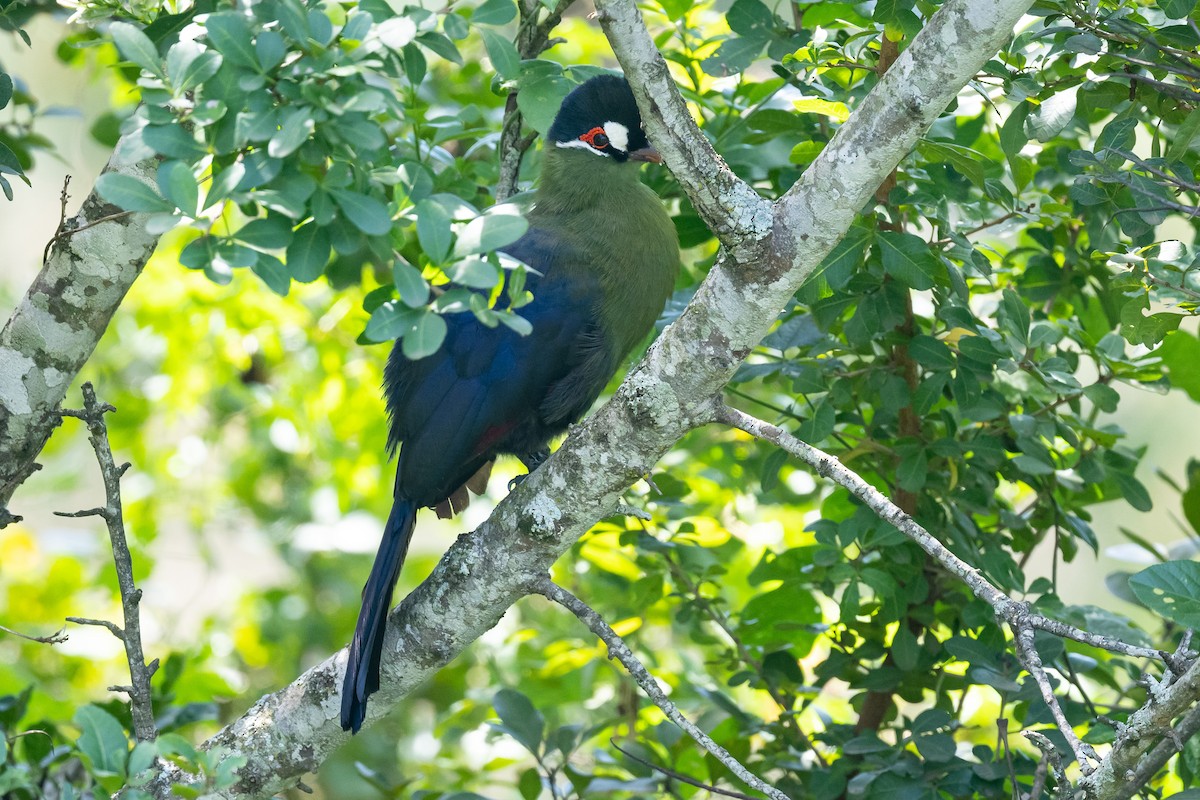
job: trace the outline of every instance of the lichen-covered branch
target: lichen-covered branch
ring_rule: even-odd
[[[92,353],[112,317],[157,244],[158,235],[145,231],[146,214],[126,214],[91,192],[77,215],[46,236],[55,239],[43,268],[0,333],[0,528],[19,518],[7,510],[14,491],[37,467],[35,460],[59,421],[58,409],[72,381]],[[129,162],[121,157],[121,144],[103,171],[128,175],[153,184],[154,161]]]
[[[100,516],[105,522],[108,530],[121,599],[124,625],[123,629],[110,622],[73,617],[67,619],[80,624],[99,624],[109,629],[124,645],[131,678],[130,685],[109,688],[129,695],[134,735],[138,742],[153,740],[157,735],[153,710],[150,681],[158,666],[158,659],[146,664],[141,637],[139,608],[142,592],[137,588],[133,573],[132,559],[125,533],[120,480],[131,464],[117,465],[109,443],[104,414],[116,410],[112,405],[98,401],[91,383],[83,383],[84,407],[82,411],[62,410],[62,416],[77,418],[87,423],[89,438],[99,464],[106,492],[105,507],[74,513],[65,513],[60,516]]]
[[[1200,658],[1192,660],[1190,667],[1173,682],[1152,685],[1146,703],[1131,715],[1119,729],[1111,749],[1097,768],[1078,782],[1077,789],[1084,800],[1126,800],[1136,794],[1170,757],[1182,751],[1184,744],[1200,730]]]
[[[748,786],[765,794],[773,800],[789,800],[788,796],[752,773],[731,754],[684,716],[666,696],[654,678],[621,638],[598,613],[565,589],[554,583],[547,574],[535,587],[537,592],[570,611],[599,638],[604,642],[611,657],[618,659],[633,679],[668,718]]]

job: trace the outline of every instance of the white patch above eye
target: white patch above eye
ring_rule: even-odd
[[[603,126],[604,131],[613,147],[623,152],[628,152],[629,131],[626,126],[618,122],[611,121],[605,123]]]
[[[598,150],[594,148],[590,145],[583,141],[578,139],[566,141],[556,141],[555,145],[560,148],[577,148],[602,157],[609,157],[609,153]]]

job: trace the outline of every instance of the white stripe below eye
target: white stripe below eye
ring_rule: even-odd
[[[556,146],[560,148],[576,148],[584,150],[590,153],[605,157],[609,157],[608,153],[597,150],[582,140],[575,139],[564,142],[555,142]]]
[[[626,126],[618,122],[609,121],[605,123],[603,127],[604,131],[613,147],[623,152],[628,150],[629,131]]]

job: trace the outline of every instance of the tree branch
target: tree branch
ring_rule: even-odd
[[[610,657],[616,657],[645,693],[667,717],[748,786],[765,794],[773,800],[790,800],[787,796],[752,773],[733,756],[683,715],[665,695],[654,678],[624,642],[599,614],[568,591],[556,584],[547,575],[533,588],[540,594],[569,610],[607,646]]]
[[[77,215],[56,230],[46,263],[0,334],[0,528],[13,518],[6,510],[14,491],[36,467],[35,460],[59,420],[57,411],[70,384],[93,351],[109,321],[156,246],[159,236],[145,231],[146,213],[126,214],[91,191]],[[123,139],[102,172],[128,175],[153,185],[155,160],[129,162],[122,156]]]
[[[97,457],[106,491],[106,507],[84,513],[103,517],[107,525],[122,604],[124,630],[111,622],[72,617],[67,620],[80,624],[103,625],[123,642],[130,671],[131,685],[113,689],[128,694],[135,738],[140,742],[153,740],[157,735],[153,710],[150,680],[158,665],[157,659],[149,664],[145,662],[141,638],[139,608],[142,592],[137,588],[133,574],[132,559],[125,534],[120,484],[120,478],[129,467],[128,463],[116,465],[109,442],[103,414],[116,410],[111,404],[99,402],[91,383],[83,383],[82,390],[84,401],[84,411],[63,410],[61,415],[82,419],[86,424],[90,434],[89,439]]]

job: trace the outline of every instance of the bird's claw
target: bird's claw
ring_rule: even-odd
[[[528,478],[528,473],[513,477],[508,483],[507,486],[509,492],[513,491],[518,486]]]

